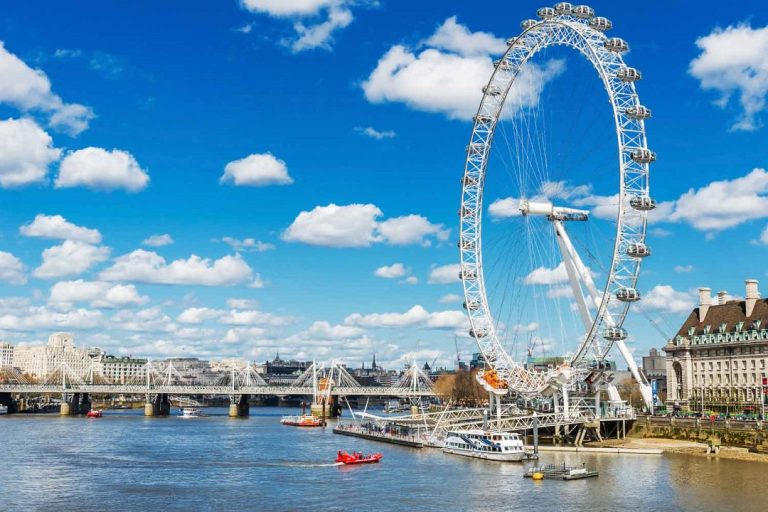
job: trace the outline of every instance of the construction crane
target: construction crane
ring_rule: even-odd
[[[456,353],[456,368],[457,370],[461,368],[461,362],[460,355],[457,338],[458,337],[454,336],[454,341]]]

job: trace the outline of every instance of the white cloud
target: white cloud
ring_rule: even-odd
[[[293,324],[295,321],[294,317],[277,315],[256,310],[232,310],[222,314],[218,319],[219,323],[230,325],[267,325],[277,327]]]
[[[721,95],[716,104],[723,108],[728,105],[732,96],[737,93],[742,113],[732,126],[732,130],[755,130],[762,125],[757,116],[766,109],[766,99],[768,95],[768,26],[754,29],[747,24],[740,24],[723,29],[717,28],[708,35],[697,39],[696,44],[702,52],[690,64],[689,73],[699,80],[702,89],[718,91]]]
[[[228,329],[223,338],[224,343],[242,343],[257,340],[263,338],[267,333],[266,329],[259,327],[237,327]]]
[[[443,311],[430,313],[420,305],[416,305],[404,313],[376,313],[364,315],[357,313],[353,313],[345,318],[344,324],[362,327],[381,328],[394,328],[417,327],[436,329],[457,329],[466,327],[468,323],[466,315],[461,311]]]
[[[55,311],[43,306],[31,306],[12,313],[7,313],[0,315],[0,329],[12,331],[57,330],[69,330],[92,329],[102,325],[104,319],[102,313],[98,311],[83,309],[73,309],[65,312]]]
[[[449,232],[439,224],[433,224],[420,215],[410,215],[387,219],[379,223],[378,218],[383,215],[380,209],[372,204],[354,204],[342,206],[331,204],[327,206],[317,206],[313,210],[301,212],[282,235],[283,240],[291,242],[301,242],[312,245],[331,247],[368,247],[375,243],[385,242],[394,245],[420,244],[426,246],[431,244],[430,236],[442,241],[447,239]]]
[[[338,30],[345,28],[351,24],[354,18],[351,11],[347,8],[341,5],[332,5],[328,10],[328,16],[326,20],[320,23],[308,26],[298,20],[293,26],[299,37],[291,44],[292,52],[297,53],[306,50],[317,48],[322,48],[330,50],[333,39],[333,33]]]
[[[370,126],[365,128],[357,127],[355,129],[356,132],[377,140],[390,139],[396,137],[396,132],[391,130],[385,131],[379,131]]]
[[[187,324],[199,324],[211,319],[220,317],[224,312],[220,310],[213,309],[205,307],[194,307],[185,309],[177,318],[177,321]]]
[[[52,138],[31,119],[10,119],[0,122],[0,187],[11,188],[46,181],[49,165],[60,158],[60,150],[52,147]],[[2,45],[0,41],[0,60],[2,53]],[[2,85],[0,85],[0,101],[2,93]]]
[[[432,268],[428,280],[428,284],[451,284],[460,282],[459,274],[461,270],[461,264],[450,264]]]
[[[157,235],[153,235],[142,241],[142,245],[153,247],[159,247],[169,245],[174,243],[173,238],[168,234],[161,234]]]
[[[403,277],[407,275],[408,271],[402,263],[395,263],[388,266],[384,266],[377,268],[374,272],[374,276],[390,279]]]
[[[674,267],[674,271],[678,273],[689,273],[693,271],[695,266],[691,265],[677,265]]]
[[[95,264],[107,260],[111,251],[108,247],[92,245],[87,243],[70,240],[65,240],[62,244],[45,249],[42,254],[43,261],[41,265],[33,271],[33,275],[38,278],[54,278],[64,276],[80,274],[91,268]]]
[[[21,285],[27,283],[26,271],[26,267],[19,258],[8,252],[0,251],[0,281],[4,281],[13,284]]]
[[[110,319],[114,326],[122,330],[140,332],[163,332],[167,333],[176,331],[178,327],[158,306],[139,310],[122,310],[113,315]]]
[[[453,17],[446,20],[436,33],[425,42],[426,48],[418,52],[401,45],[395,45],[378,61],[377,66],[362,85],[366,98],[372,103],[394,102],[403,103],[416,110],[441,113],[450,118],[468,120],[476,113],[482,95],[482,91],[493,71],[492,55],[500,55],[505,49],[504,41],[484,32],[472,33]],[[518,108],[538,105],[540,91],[546,83],[562,73],[564,69],[563,61],[551,61],[541,66],[529,62],[514,82],[507,99],[508,112],[513,114]]]
[[[56,239],[77,241],[92,244],[97,244],[101,242],[102,236],[100,232],[96,229],[89,228],[75,225],[60,215],[52,215],[38,214],[31,223],[20,226],[19,231],[23,236],[51,239]]]
[[[73,281],[64,281],[56,283],[50,290],[50,302],[56,304],[71,304],[81,302],[89,302],[92,307],[101,308],[112,308],[142,305],[149,301],[148,297],[140,295],[134,285],[113,284],[99,281],[85,281],[81,279]]]
[[[315,321],[312,325],[306,332],[312,337],[324,339],[341,339],[357,337],[364,334],[365,330],[358,327],[347,325],[332,325],[326,321]]]
[[[235,309],[256,309],[258,306],[258,302],[252,299],[239,299],[231,298],[226,301],[229,308]]]
[[[230,183],[237,186],[249,186],[262,187],[270,185],[285,185],[293,183],[293,179],[289,176],[287,167],[284,161],[276,158],[270,153],[263,154],[252,154],[242,159],[230,162],[225,166],[225,170],[219,181],[223,183]]]
[[[557,267],[553,268],[543,267],[539,267],[535,269],[524,278],[524,283],[528,285],[553,285],[568,282],[568,276],[564,263],[562,261]]]
[[[418,278],[414,276],[408,276],[407,278],[400,282],[406,284],[413,285],[418,284]]]
[[[288,1],[284,0],[241,0],[241,5],[246,9],[252,12],[266,13],[272,16],[284,16],[313,15],[318,14],[321,9],[326,8],[339,1],[337,0],[292,0]]]
[[[230,237],[223,237],[222,241],[238,252],[264,252],[276,248],[273,244],[256,240],[253,238],[247,238],[242,240]]]
[[[33,69],[5,48],[4,43],[0,40],[0,102],[11,105],[24,112],[37,111],[50,115],[49,123],[51,127],[64,131],[72,135],[77,135],[87,128],[89,121],[95,116],[90,108],[79,104],[67,104],[51,90],[51,84],[46,74],[38,69]]]
[[[444,304],[447,303],[459,303],[463,301],[463,297],[460,296],[456,294],[449,294],[442,296],[439,300],[439,302]]]
[[[239,255],[227,256],[214,260],[193,255],[186,259],[180,259],[167,263],[163,257],[154,252],[138,249],[130,253],[116,258],[114,265],[100,272],[100,279],[110,281],[131,281],[164,284],[216,286],[231,286],[243,283],[253,279],[253,271],[249,266]]]
[[[54,184],[58,188],[84,187],[99,190],[110,190],[123,189],[134,193],[145,188],[149,181],[149,176],[139,165],[135,158],[126,151],[115,149],[111,151],[95,147],[90,147],[68,153],[60,164],[59,173]]]
[[[643,295],[642,306],[645,310],[664,311],[670,313],[683,313],[691,311],[695,304],[695,300],[691,293],[677,291],[671,285],[658,285]]]

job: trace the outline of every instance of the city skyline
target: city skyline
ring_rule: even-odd
[[[525,13],[533,14],[539,3],[498,7],[504,15],[490,18],[469,7],[430,1],[407,7],[391,2],[314,0],[291,6],[264,0],[230,1],[212,8],[200,2],[174,6],[51,6],[45,11],[12,1],[0,29],[0,184],[6,222],[0,232],[0,339],[16,344],[39,343],[55,330],[74,332],[77,343],[144,357],[271,358],[276,352],[301,359],[341,358],[354,367],[375,353],[384,366],[397,367],[410,358],[449,366],[455,358],[454,335],[463,358],[478,350],[470,338],[458,280],[457,211],[466,142],[487,75],[453,74],[454,69],[488,71]],[[768,243],[768,149],[764,143],[768,76],[768,10],[758,2],[745,3],[728,12],[648,2],[627,13],[600,2],[594,9],[613,20],[617,34],[634,43],[627,58],[645,74],[637,88],[655,116],[648,126],[649,144],[657,153],[651,189],[659,204],[648,233],[654,252],[640,277],[644,308],[671,335],[695,305],[698,285],[742,295],[744,278],[768,279],[762,263]],[[634,332],[635,358],[667,341],[647,324]],[[434,76],[455,78],[436,90]]]

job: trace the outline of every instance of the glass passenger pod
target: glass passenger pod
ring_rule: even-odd
[[[554,9],[557,15],[563,15],[572,14],[573,10],[573,4],[566,2],[560,2],[554,5]]]
[[[478,184],[479,182],[478,178],[474,176],[470,175],[464,175],[461,181],[463,186],[473,186]]]
[[[618,341],[625,340],[628,335],[627,331],[623,328],[619,327],[611,327],[603,330],[603,338],[610,341]]]
[[[644,148],[640,148],[633,150],[630,154],[631,159],[637,163],[644,164],[652,163],[656,161],[656,153],[648,149]]]
[[[642,243],[631,243],[627,245],[626,254],[631,257],[638,258],[643,258],[647,257],[651,255],[651,249],[646,244]]]
[[[612,27],[612,22],[608,19],[604,17],[593,17],[589,22],[589,26],[594,29],[603,32],[610,30]]]
[[[492,96],[497,96],[501,94],[501,90],[497,87],[492,85],[490,86],[484,86],[482,90],[483,93]]]
[[[477,115],[473,117],[473,121],[476,123],[488,124],[492,123],[494,118],[492,116],[488,115]]]
[[[513,65],[509,60],[505,59],[502,59],[494,61],[494,66],[495,68],[507,71],[513,68]]]
[[[473,144],[469,144],[466,148],[466,152],[469,154],[482,154],[485,148],[485,145],[481,143],[471,143]]]
[[[552,18],[556,15],[555,9],[551,7],[542,7],[537,10],[537,16],[542,19],[544,20]]]
[[[475,215],[475,210],[470,208],[464,207],[462,207],[459,211],[459,217],[462,218],[473,218]]]
[[[475,242],[472,240],[461,240],[461,241],[457,243],[457,245],[460,249],[469,250],[474,250],[475,248]]]
[[[464,269],[459,272],[459,278],[463,280],[473,280],[477,279],[477,275],[474,269]]]
[[[617,37],[613,37],[608,39],[604,42],[604,46],[607,50],[618,53],[622,53],[628,51],[629,47],[628,43],[624,40]]]
[[[517,39],[516,37],[513,37],[506,40],[507,47],[508,46],[512,46],[516,43]]]
[[[589,6],[585,5],[579,5],[572,8],[572,13],[575,17],[583,19],[588,19],[594,17],[595,13],[594,9]]]
[[[648,211],[652,210],[656,208],[656,201],[651,197],[647,195],[636,195],[630,199],[630,206],[636,210],[641,211]]]
[[[521,23],[521,27],[523,30],[527,30],[539,23],[537,20],[533,19],[527,19],[522,22]]]
[[[475,339],[487,337],[488,333],[487,329],[481,328],[477,329],[470,329],[469,332],[470,337],[477,338]]]
[[[636,120],[642,120],[651,118],[652,114],[651,110],[647,107],[640,105],[625,108],[624,113],[630,118]]]
[[[629,287],[625,287],[616,292],[616,298],[622,302],[634,302],[639,301],[641,297],[639,292],[635,288]]]
[[[634,82],[642,79],[642,75],[640,71],[635,68],[624,66],[618,70],[616,77],[625,82]]]
[[[470,302],[465,301],[463,304],[463,308],[470,311],[475,311],[480,309],[482,304],[478,301],[468,301]]]

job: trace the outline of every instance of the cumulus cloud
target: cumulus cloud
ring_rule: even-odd
[[[689,273],[693,271],[695,266],[691,265],[677,265],[674,267],[674,271],[678,273]]]
[[[195,307],[186,309],[177,317],[177,321],[187,324],[199,324],[211,319],[217,318],[223,314],[223,311],[204,307]]]
[[[645,310],[664,311],[670,313],[681,313],[690,312],[695,304],[695,299],[691,293],[678,291],[669,285],[657,285],[648,292],[643,295],[642,306]]]
[[[380,58],[376,67],[362,85],[366,98],[373,103],[395,102],[403,103],[416,110],[446,114],[448,118],[468,120],[475,114],[482,96],[482,90],[494,70],[492,56],[502,54],[506,47],[503,40],[484,32],[472,33],[453,17],[446,20],[429,39],[417,49],[411,49],[403,45],[395,45]],[[538,105],[540,92],[545,84],[561,74],[564,69],[564,61],[550,61],[542,66],[530,62],[515,80],[507,100],[508,112],[512,113],[520,108]]]
[[[75,330],[92,329],[103,325],[104,317],[100,311],[84,309],[74,309],[63,312],[50,309],[44,306],[31,306],[20,312],[0,314],[0,330],[15,331],[58,330]]]
[[[62,244],[45,249],[42,254],[43,261],[41,265],[32,272],[35,277],[45,279],[80,274],[88,270],[95,264],[107,260],[111,251],[108,247],[94,245],[83,242],[71,240],[65,240]]]
[[[524,283],[528,285],[553,285],[563,283],[568,281],[568,277],[565,265],[562,261],[556,268],[550,268],[542,266],[535,269],[524,278]]]
[[[353,15],[349,7],[354,4],[369,3],[352,0],[295,0],[290,2],[281,0],[241,0],[241,5],[250,12],[261,13],[274,17],[292,19],[295,38],[283,42],[295,53],[316,48],[331,49],[334,33],[348,26],[354,20]],[[322,21],[316,20],[321,16],[326,18]],[[307,18],[311,19],[311,23],[304,23]]]
[[[135,158],[126,151],[115,149],[111,151],[95,147],[90,147],[68,153],[60,164],[59,173],[54,184],[58,188],[85,187],[96,190],[111,190],[122,189],[130,192],[134,192],[144,189],[149,181],[149,176],[139,165]]]
[[[265,252],[276,247],[272,244],[256,240],[253,238],[238,239],[231,237],[223,237],[222,241],[227,244],[233,249],[238,252]]]
[[[715,103],[724,109],[730,102],[733,95],[738,95],[738,102],[742,112],[730,129],[750,131],[758,129],[762,124],[757,116],[766,109],[766,99],[768,95],[768,26],[760,28],[753,28],[746,23],[724,28],[716,28],[709,35],[698,38],[696,44],[701,52],[690,64],[689,73],[699,80],[702,88],[720,93],[720,97]]]
[[[163,284],[186,285],[219,286],[231,286],[244,283],[253,279],[253,272],[249,265],[238,255],[224,257],[214,260],[193,255],[186,259],[180,259],[167,263],[163,257],[154,252],[138,249],[130,253],[116,258],[114,264],[100,273],[100,279],[108,281],[131,281]]]
[[[87,129],[89,121],[95,116],[89,107],[73,103],[64,103],[60,96],[53,93],[50,81],[45,73],[41,70],[31,68],[15,55],[9,52],[5,47],[4,42],[0,41],[0,102],[10,105],[24,112],[41,112],[49,115],[49,125],[55,129],[63,131],[72,135],[76,135]]]
[[[80,280],[58,282],[51,288],[49,301],[54,304],[67,305],[82,302],[89,302],[92,307],[101,308],[113,308],[142,305],[149,301],[148,297],[140,295],[134,285],[115,284],[97,281],[86,281]]]
[[[454,311],[450,310],[430,313],[420,305],[416,305],[404,313],[375,313],[364,315],[357,312],[345,317],[344,324],[353,326],[377,328],[394,328],[419,327],[433,329],[457,329],[466,327],[468,323],[466,315],[461,311]]]
[[[252,154],[242,159],[229,162],[225,167],[224,173],[220,179],[220,183],[230,183],[237,186],[247,186],[262,187],[270,185],[285,185],[293,183],[293,179],[289,175],[285,161],[276,158],[270,153],[264,154]]]
[[[92,244],[99,244],[102,239],[101,233],[96,229],[89,228],[76,225],[70,222],[61,215],[52,215],[38,214],[31,223],[20,226],[19,231],[23,236],[51,239],[72,240]]]
[[[374,272],[375,276],[389,279],[400,278],[405,276],[409,273],[402,263],[395,263],[388,266],[384,266],[377,268]]]
[[[385,131],[379,131],[370,126],[364,128],[360,127],[356,127],[355,131],[366,136],[377,140],[390,139],[396,137],[396,132],[391,130]]]
[[[354,204],[342,206],[331,204],[327,206],[317,206],[313,210],[301,212],[282,235],[283,240],[291,242],[301,242],[312,245],[331,247],[368,247],[376,243],[387,243],[391,245],[403,245],[420,244],[426,246],[430,245],[432,236],[440,241],[448,239],[449,231],[440,224],[432,224],[424,217],[417,215],[410,215],[377,221],[384,213],[374,204]]]
[[[14,255],[8,252],[0,251],[0,281],[4,281],[13,284],[21,285],[27,283],[26,268],[22,261]]]
[[[295,323],[295,318],[288,316],[284,316],[256,310],[231,310],[228,312],[224,312],[218,317],[218,321],[223,324],[232,325],[267,325],[277,327],[285,326]]]
[[[459,303],[463,301],[463,297],[460,296],[456,294],[449,294],[442,296],[439,300],[439,302],[444,304],[447,303]]]
[[[153,247],[159,247],[173,244],[174,242],[173,238],[168,234],[159,234],[157,235],[152,235],[146,239],[142,241],[142,245]]]
[[[239,299],[231,298],[226,301],[229,308],[235,309],[256,309],[258,306],[258,302],[252,299]]]
[[[448,265],[438,266],[431,269],[428,281],[429,284],[448,284],[460,282],[459,274],[461,270],[461,264],[450,264]]]
[[[53,147],[51,136],[30,119],[9,119],[0,122],[0,187],[7,188],[17,187],[46,181],[49,165],[60,158],[60,150]],[[2,43],[0,43],[0,56],[2,53]],[[0,91],[0,102],[2,93]]]

